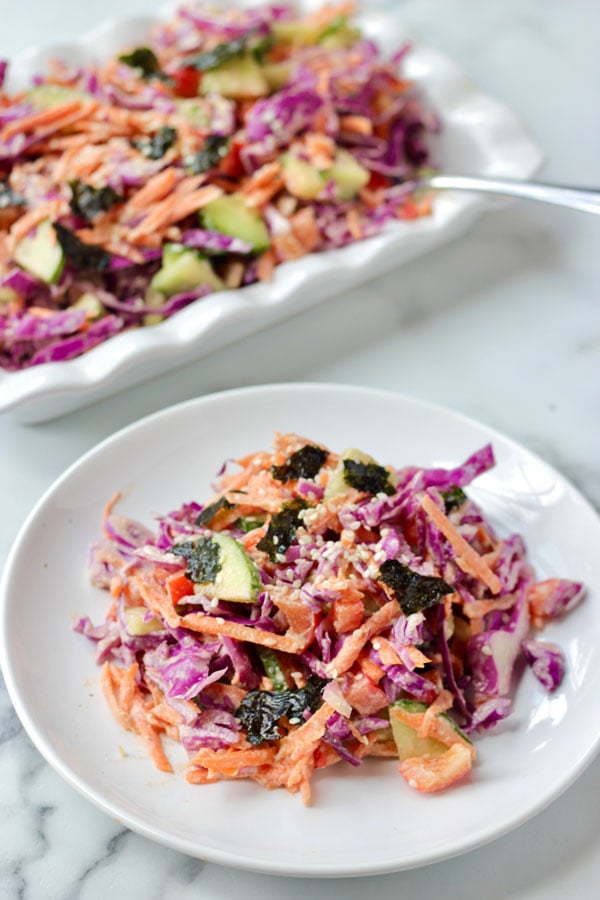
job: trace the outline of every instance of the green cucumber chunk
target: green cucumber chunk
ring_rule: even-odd
[[[207,229],[217,231],[232,237],[236,237],[252,245],[256,252],[260,252],[268,248],[270,244],[270,239],[267,227],[259,212],[248,205],[241,194],[235,193],[219,197],[207,204],[200,212],[201,223]]]
[[[149,634],[157,631],[164,630],[164,626],[158,618],[154,617],[146,619],[148,609],[144,606],[132,606],[124,609],[124,615],[126,628],[129,633],[134,636],[140,636]]]
[[[259,654],[265,673],[272,683],[274,691],[278,691],[287,690],[289,686],[284,672],[275,653],[273,651],[262,648],[259,648]]]
[[[293,152],[289,152],[282,155],[280,159],[286,189],[293,195],[301,199],[310,200],[315,199],[323,190],[326,184],[326,178],[323,172],[318,170],[309,162],[303,159]]]
[[[49,108],[62,105],[76,101],[87,100],[92,100],[91,95],[82,90],[63,85],[53,84],[45,84],[34,87],[26,93],[26,98],[36,107],[42,109]]]
[[[370,172],[356,160],[349,151],[338,149],[333,164],[327,171],[327,176],[335,182],[338,196],[340,200],[352,200],[362,188],[366,186],[371,176]]]
[[[448,749],[446,745],[435,739],[430,737],[423,738],[418,735],[416,730],[392,716],[390,721],[393,736],[398,752],[398,756],[400,761],[415,757],[423,757],[430,758],[441,755]]]
[[[448,745],[432,737],[421,737],[417,734],[417,730],[393,716],[393,709],[397,708],[408,714],[425,714],[428,708],[427,703],[406,699],[402,699],[390,704],[390,722],[400,761],[414,757],[422,757],[431,758],[440,755],[448,750]],[[447,723],[458,737],[469,744],[473,744],[456,723],[445,713],[439,713],[437,717]]]
[[[215,291],[222,290],[225,286],[221,279],[215,274],[210,263],[201,253],[178,244],[166,244],[163,249],[162,264],[161,268],[153,277],[151,283],[151,289],[160,293],[163,297],[168,298],[176,294],[192,290],[203,285],[207,285]]]
[[[72,304],[72,308],[77,309],[83,309],[86,313],[88,319],[96,320],[102,317],[107,311],[96,295],[90,292],[84,292],[76,302]]]
[[[200,84],[200,90],[203,95],[214,93],[232,99],[250,99],[267,95],[270,91],[270,87],[266,77],[260,66],[250,53],[242,56],[229,59],[216,68],[203,72]]]
[[[210,539],[219,547],[218,565],[220,567],[213,582],[199,583],[194,586],[195,593],[199,593],[219,600],[250,603],[255,602],[262,583],[257,567],[240,543],[233,539],[220,533],[212,533]]]
[[[65,261],[65,256],[62,248],[57,240],[56,233],[49,220],[44,220],[37,227],[34,233],[25,237],[17,244],[14,254],[14,260],[20,267],[47,284],[55,284],[60,279]]]

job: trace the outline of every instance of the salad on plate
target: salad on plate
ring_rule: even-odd
[[[584,597],[583,584],[561,578],[537,579],[519,534],[500,537],[467,492],[472,481],[495,465],[491,445],[487,444],[454,469],[385,466],[357,448],[338,453],[296,434],[276,434],[272,451],[259,451],[223,464],[211,501],[203,505],[192,499],[166,514],[157,514],[154,530],[117,512],[117,493],[104,510],[103,538],[91,547],[90,581],[111,594],[106,620],[96,625],[85,615],[74,628],[95,643],[105,700],[122,727],[139,735],[158,769],[172,772],[168,743],[178,741],[188,754],[187,780],[198,785],[229,779],[250,779],[269,789],[282,787],[310,802],[313,771],[343,762],[357,768],[367,756],[394,758],[407,785],[425,793],[443,790],[469,776],[475,763],[477,735],[497,725],[510,714],[514,687],[524,662],[549,693],[558,690],[566,667],[560,646],[536,637],[547,621],[561,618]]]
[[[376,235],[391,221],[428,215],[431,199],[412,191],[414,176],[429,162],[428,136],[439,129],[438,117],[424,106],[412,85],[402,77],[403,46],[388,59],[353,25],[353,4],[342,2],[302,16],[286,5],[211,10],[200,6],[183,7],[151,31],[145,43],[128,47],[104,62],[79,66],[56,59],[29,89],[11,93],[3,89],[8,65],[0,62],[0,367],[8,371],[74,358],[125,329],[154,325],[212,292],[269,280],[278,264]]]

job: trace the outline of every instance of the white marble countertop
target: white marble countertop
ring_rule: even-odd
[[[0,565],[25,514],[58,474],[96,442],[147,413],[200,393],[251,383],[293,380],[333,381],[390,388],[453,407],[499,429],[539,453],[574,482],[600,509],[600,298],[600,219],[568,211],[522,204],[490,213],[465,237],[372,284],[170,374],[67,417],[33,427],[0,418]],[[422,897],[552,900],[596,898],[600,879],[600,759],[558,800],[527,824],[485,848],[428,868],[366,879],[314,881],[255,875],[206,864],[148,842],[91,807],[50,769],[26,737],[2,687],[0,694],[0,897],[34,900],[117,898],[247,898],[386,898],[391,895]],[[499,97],[521,116],[547,154],[543,178],[575,184],[600,184],[600,113],[598,109],[600,6],[590,0],[571,5],[554,0],[380,0],[379,5],[398,12],[418,36],[459,60],[483,88]],[[103,0],[103,4],[0,0],[0,56],[9,56],[32,44],[71,38],[96,23],[99,17],[147,12],[149,0]],[[437,360],[461,360],[439,372]]]

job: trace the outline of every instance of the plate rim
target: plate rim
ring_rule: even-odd
[[[511,449],[523,453],[552,473],[573,498],[596,520],[600,519],[596,510],[581,491],[558,470],[524,445],[492,427],[450,407],[395,391],[333,382],[280,382],[225,390],[196,397],[164,408],[133,422],[99,442],[74,461],[43,493],[20,527],[9,552],[0,581],[0,661],[10,700],[26,732],[40,754],[67,784],[104,813],[120,821],[133,831],[154,842],[202,860],[252,872],[297,877],[353,877],[389,873],[423,867],[471,852],[513,831],[540,813],[569,788],[592,762],[600,750],[600,729],[564,779],[538,801],[502,827],[491,825],[476,839],[461,847],[423,853],[412,863],[362,863],[342,869],[323,862],[293,865],[289,862],[258,860],[219,848],[201,848],[191,840],[156,831],[133,814],[118,808],[118,804],[106,800],[67,764],[45,739],[16,683],[17,666],[11,659],[6,622],[10,607],[8,592],[20,546],[41,510],[81,466],[102,455],[105,449],[126,439],[131,434],[152,426],[156,421],[219,402],[224,398],[312,391],[316,395],[331,391],[376,396],[386,401],[408,404],[431,413],[449,416],[460,424],[485,430],[492,440],[496,437]]]
[[[299,261],[310,270],[299,279],[300,267],[294,262],[282,264],[291,288],[256,283],[243,289],[229,290],[209,295],[201,305],[191,304],[155,328],[131,329],[117,334],[75,359],[12,371],[0,368],[0,413],[41,405],[44,400],[52,400],[68,409],[90,397],[90,401],[161,373],[156,360],[167,370],[177,367],[181,354],[186,355],[183,364],[212,351],[211,339],[215,339],[215,349],[237,339],[235,331],[250,322],[256,330],[274,323],[280,318],[307,310],[354,283],[351,279],[325,293],[321,300],[306,300],[312,281],[329,276],[335,281],[337,253],[347,251],[342,258],[342,267],[356,273],[384,264],[387,256],[418,241],[417,253],[409,253],[408,260],[452,239],[469,228],[481,214],[499,202],[482,195],[453,193],[455,207],[444,222],[436,223],[432,217],[413,223],[409,232],[397,226],[374,237],[339,248],[308,255]],[[542,164],[543,152],[527,127],[510,106],[471,81],[459,61],[416,38],[412,52],[432,59],[459,88],[461,110],[475,103],[483,104],[486,112],[484,125],[464,127],[463,132],[488,134],[488,144],[491,132],[507,135],[513,154],[518,147],[517,162],[497,154],[495,165],[514,177],[529,177]],[[47,56],[53,51],[83,49],[87,52],[97,38],[142,21],[147,23],[159,21],[172,11],[174,3],[168,3],[151,16],[109,17],[71,41],[30,47],[14,56],[11,64],[16,67]],[[374,20],[389,21],[389,11],[359,9],[358,14]],[[400,36],[407,33],[402,17],[393,17]],[[353,251],[357,246],[366,259],[354,258]],[[45,411],[40,418],[52,418],[56,413]],[[40,417],[35,411],[31,420],[36,422]],[[228,329],[235,333],[231,339],[227,334]]]

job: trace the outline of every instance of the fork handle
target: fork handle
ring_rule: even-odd
[[[600,214],[600,190],[515,180],[506,178],[438,174],[427,178],[424,183],[435,189],[454,189],[498,194],[548,203],[592,213]]]

